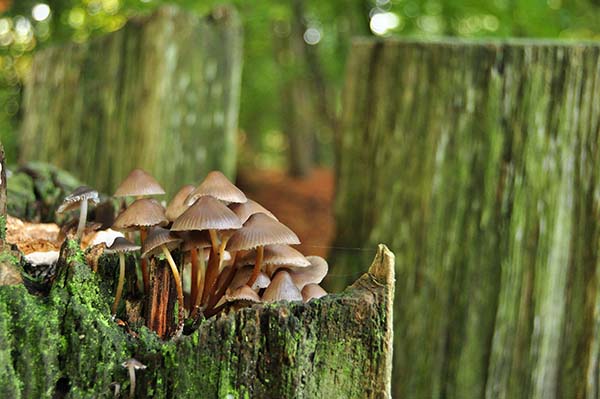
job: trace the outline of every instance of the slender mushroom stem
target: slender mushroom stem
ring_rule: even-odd
[[[231,267],[228,271],[228,275],[225,277],[224,282],[217,290],[214,296],[212,296],[206,309],[212,309],[219,301],[223,296],[231,283],[236,273],[238,268],[235,264],[235,261],[237,256],[237,252],[234,252],[232,258],[232,263]]]
[[[213,286],[215,285],[218,275],[219,263],[218,254],[212,247],[211,252],[209,256],[205,279],[203,292],[202,297],[202,304],[206,304],[210,295],[213,294]]]
[[[181,279],[176,265],[168,249],[165,245],[162,245],[161,248],[169,264],[175,280],[177,292],[178,300],[178,328],[175,337],[179,336],[183,330],[184,318],[184,301],[182,285]]]
[[[146,294],[150,292],[150,278],[148,268],[147,259],[142,257],[140,264],[142,274],[144,289],[144,293]],[[147,227],[140,227],[140,238],[141,246],[143,246],[147,236]]]
[[[124,284],[125,272],[125,254],[121,252],[119,255],[119,261],[120,265],[119,278],[116,292],[114,301],[112,307],[112,316],[116,315],[117,310],[122,294]]]
[[[212,247],[215,253],[218,253],[218,249],[219,247],[218,243],[218,239],[216,230],[212,229],[209,229],[210,239],[211,239]]]
[[[219,249],[219,273],[221,272],[223,263],[223,259],[226,245],[230,237],[231,236],[227,237],[224,237],[220,244]]]
[[[258,276],[260,272],[264,255],[264,246],[258,246],[257,250],[257,254],[255,264],[252,275],[250,277],[246,284],[250,287],[252,287],[252,286],[258,277]]]
[[[195,247],[190,250],[191,262],[191,282],[190,301],[191,307],[192,309],[197,299],[198,293],[198,251]]]
[[[191,319],[195,318],[200,307],[201,301],[203,294],[205,285],[206,269],[203,255],[198,258],[200,259],[199,266],[198,286],[198,290],[197,295],[193,304],[192,311],[190,315]]]
[[[129,397],[133,398],[135,394],[136,380],[135,372],[135,368],[133,364],[128,365],[128,371],[130,380],[130,384]]]
[[[82,202],[81,200],[80,209],[79,222],[76,234],[78,239],[82,238],[83,231],[85,227],[86,223],[87,214],[88,206],[88,202],[85,198]]]

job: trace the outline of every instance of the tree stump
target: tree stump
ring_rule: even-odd
[[[151,16],[132,19],[120,30],[81,44],[71,44],[44,49],[35,54],[30,73],[24,84],[23,115],[20,143],[20,162],[38,160],[50,162],[66,170],[74,171],[79,179],[104,192],[112,193],[124,177],[135,167],[144,168],[162,182],[168,194],[174,194],[183,183],[198,183],[209,170],[218,169],[233,178],[236,156],[236,135],[241,72],[242,37],[240,19],[233,8],[219,7],[206,17],[197,18],[175,7],[161,7]]]
[[[48,297],[31,295],[22,284],[0,286],[0,397],[68,397],[73,398],[112,397],[117,383],[122,393],[129,390],[128,374],[120,364],[133,356],[148,367],[137,372],[136,397],[223,398],[389,398],[391,385],[392,311],[394,288],[394,255],[381,245],[368,272],[344,292],[323,297],[305,304],[300,302],[282,302],[256,305],[238,310],[231,310],[201,323],[198,330],[175,341],[162,341],[146,327],[140,327],[135,338],[109,318],[113,293],[109,283],[99,277],[109,268],[116,274],[117,258],[105,256],[100,263],[103,273],[92,273],[76,241],[67,241],[62,250],[56,279]],[[2,262],[11,262],[11,256],[2,256]]]
[[[337,206],[338,246],[360,246],[387,241],[397,256],[397,293],[395,308],[394,396],[422,398],[598,398],[600,347],[599,235],[600,184],[600,45],[594,44],[525,41],[463,41],[357,40],[353,46],[346,76]],[[362,258],[338,254],[335,263],[360,267]]]

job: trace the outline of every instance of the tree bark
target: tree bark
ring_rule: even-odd
[[[595,398],[599,397],[600,307],[598,240],[600,148],[600,47],[596,44],[573,44],[527,41],[494,42],[435,41],[355,41],[347,69],[344,103],[337,204],[338,247],[388,242],[397,255],[397,288],[395,327],[394,396],[426,398]],[[335,263],[360,267],[361,258],[339,252]]]
[[[282,302],[227,311],[213,318],[201,322],[198,330],[175,341],[162,341],[146,327],[132,327],[138,334],[131,336],[109,317],[113,291],[111,280],[91,271],[76,241],[67,241],[62,250],[57,275],[48,298],[29,294],[22,284],[0,286],[0,397],[28,397],[112,397],[115,384],[125,393],[129,388],[128,373],[120,364],[133,356],[148,367],[137,372],[136,397],[218,398],[389,398],[391,385],[392,311],[394,288],[394,255],[381,245],[368,272],[341,294],[329,295],[306,304],[298,302]],[[99,263],[99,270],[117,272],[117,256],[102,256]]]
[[[30,73],[24,84],[24,117],[21,128],[20,161],[39,160],[48,161],[67,170],[75,171],[79,179],[104,192],[111,193],[132,168],[141,167],[153,174],[164,186],[168,194],[174,194],[181,184],[199,182],[210,169],[219,169],[232,178],[234,173],[236,156],[236,136],[241,70],[242,34],[238,16],[233,8],[219,7],[206,17],[197,18],[174,7],[162,7],[149,17],[132,19],[120,30],[82,44],[72,44],[49,48],[36,53]]]

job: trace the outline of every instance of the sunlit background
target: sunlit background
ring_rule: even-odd
[[[600,39],[600,0],[522,0],[469,0],[465,1],[447,0],[414,1],[408,0],[343,1],[339,0],[321,1],[238,1],[233,1],[240,12],[244,26],[245,43],[243,80],[240,121],[241,165],[263,168],[279,168],[303,174],[315,165],[331,166],[333,162],[333,147],[345,61],[352,36],[406,36],[427,37],[448,36],[471,37],[534,37],[592,39]],[[0,0],[0,132],[10,162],[16,162],[21,82],[30,65],[32,52],[54,43],[69,41],[82,42],[96,35],[120,29],[131,14],[150,11],[165,2],[161,0],[59,0],[43,3],[32,0]],[[303,134],[303,150],[310,153],[303,165],[290,165],[288,153],[291,134]],[[194,12],[202,13],[222,2],[183,0],[173,2]],[[301,133],[284,107],[303,108],[304,125]],[[286,90],[304,91],[300,97],[308,99],[300,104],[285,103]],[[304,79],[307,84],[293,84]]]

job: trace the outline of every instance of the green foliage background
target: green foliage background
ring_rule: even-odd
[[[352,36],[373,34],[369,26],[370,17],[376,13],[393,13],[395,26],[383,35],[430,37],[443,36],[476,37],[534,37],[576,39],[600,39],[600,0],[432,0],[426,1],[404,0],[263,0],[259,1],[233,0],[243,19],[245,42],[244,67],[240,122],[240,140],[243,146],[241,161],[258,166],[285,166],[287,141],[283,133],[286,128],[281,107],[281,90],[286,80],[296,75],[309,73],[305,63],[292,61],[298,58],[282,57],[275,44],[276,38],[289,36],[294,21],[302,20],[302,26],[318,30],[321,40],[310,49],[326,85],[326,92],[335,114],[339,109],[339,99],[348,49]],[[50,17],[42,21],[33,20],[32,9],[40,0],[0,0],[0,8],[4,13],[0,18],[0,133],[10,161],[16,162],[20,95],[20,84],[29,67],[32,52],[51,44],[70,40],[84,41],[95,35],[119,29],[130,15],[149,12],[166,1],[160,0],[57,0],[47,1],[51,11]],[[317,160],[323,163],[331,163],[332,131],[316,107]],[[170,2],[201,15],[224,1],[179,0]],[[313,103],[323,93],[313,92]]]

